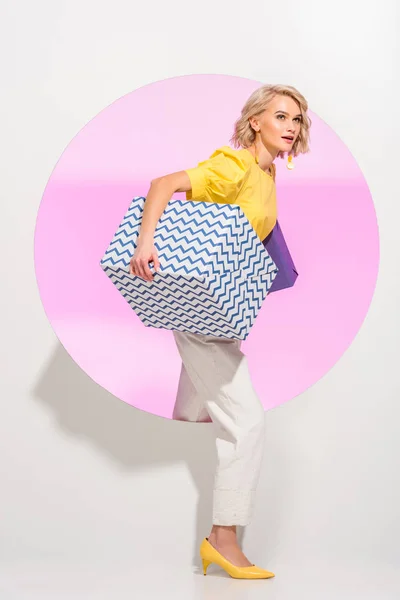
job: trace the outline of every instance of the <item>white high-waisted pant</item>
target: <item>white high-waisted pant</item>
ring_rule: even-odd
[[[265,411],[252,385],[246,357],[240,349],[241,341],[237,340],[185,332],[174,330],[173,334],[182,360],[182,365],[173,417],[179,420],[203,422],[212,422],[216,432],[217,466],[214,482],[213,499],[213,525],[248,525],[251,520],[264,447],[265,433]]]

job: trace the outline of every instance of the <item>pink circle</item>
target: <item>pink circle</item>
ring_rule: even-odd
[[[122,97],[100,112],[70,142],[55,167],[47,184],[38,213],[35,235],[35,267],[40,294],[48,318],[57,336],[69,354],[93,380],[124,401],[150,413],[171,418],[179,378],[181,361],[171,331],[146,328],[100,267],[99,263],[133,197],[147,194],[151,178],[195,166],[217,148],[228,143],[234,124],[246,99],[262,82],[224,75],[191,75],[164,80],[148,85]],[[332,129],[316,115],[309,111],[312,120],[310,153],[296,157],[294,171],[286,169],[284,160],[276,159],[277,177],[278,218],[299,274],[294,287],[270,294],[265,301],[247,340],[241,344],[248,358],[253,383],[266,409],[279,405],[304,391],[327,373],[349,346],[365,318],[374,292],[379,262],[379,240],[375,210],[367,184],[353,156]],[[179,192],[173,198],[185,198]]]

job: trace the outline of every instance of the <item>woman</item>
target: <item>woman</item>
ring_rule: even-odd
[[[212,421],[216,430],[217,468],[215,475],[213,499],[213,523],[209,537],[203,539],[200,549],[204,572],[212,561],[236,578],[269,578],[275,575],[252,564],[240,549],[236,535],[236,526],[250,524],[263,453],[265,417],[264,409],[252,386],[246,357],[240,350],[240,340],[176,331],[172,331],[182,359],[182,367],[173,417],[177,419],[193,421]],[[307,115],[308,103],[294,87],[281,85],[264,85],[255,91],[246,102],[236,123],[231,141],[236,149],[224,145],[196,167],[153,179],[145,204],[137,247],[130,264],[130,273],[151,281],[153,277],[148,264],[153,261],[155,270],[159,267],[157,251],[154,245],[154,234],[159,220],[173,194],[177,192],[186,192],[186,199],[239,204],[262,242],[275,226],[277,216],[274,161],[277,156],[283,157],[288,154],[288,168],[292,168],[292,156],[308,152],[309,132],[311,121]]]

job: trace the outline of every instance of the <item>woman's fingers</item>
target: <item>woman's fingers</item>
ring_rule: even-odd
[[[131,259],[129,269],[130,274],[138,276],[145,280],[152,281],[154,277],[149,267],[149,263],[154,262],[154,268],[157,272],[160,266],[157,253],[154,246],[152,252],[146,251],[143,252],[143,250],[135,253]]]
[[[143,274],[144,279],[146,279],[152,281],[153,277],[153,276],[150,270],[148,261],[143,259],[141,263],[141,271]]]
[[[136,275],[135,274],[135,261],[133,257],[132,257],[130,261],[129,270],[130,274]]]
[[[132,262],[130,266],[130,273],[134,275],[138,276],[145,280],[149,280],[152,281],[153,275],[151,272],[147,261],[142,260],[138,260]]]
[[[154,266],[154,267],[157,272],[160,268],[160,263],[157,254],[154,254],[153,258]]]
[[[135,269],[136,275],[143,279],[145,279],[143,268],[140,260],[137,260]]]

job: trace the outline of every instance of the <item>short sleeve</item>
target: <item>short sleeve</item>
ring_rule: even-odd
[[[203,198],[206,192],[206,178],[205,171],[207,170],[200,166],[197,167],[186,169],[186,173],[188,174],[191,184],[191,191],[187,192],[188,199],[199,199]]]
[[[191,182],[191,191],[187,192],[187,199],[208,201],[224,203],[233,203],[239,190],[245,173],[238,162],[221,152],[216,152],[208,159],[199,163],[196,168],[185,169]]]

